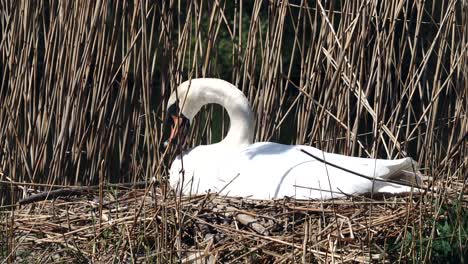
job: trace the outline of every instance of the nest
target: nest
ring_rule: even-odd
[[[92,190],[84,194],[31,203],[12,211],[6,228],[11,235],[14,258],[19,261],[49,262],[53,261],[116,262],[124,261],[141,262],[224,263],[253,262],[261,263],[318,262],[388,262],[403,257],[398,247],[403,245],[408,235],[406,231],[419,223],[430,210],[423,201],[421,194],[409,194],[405,196],[369,196],[353,197],[343,200],[317,201],[305,201],[286,199],[264,201],[225,197],[209,194],[191,197],[176,197],[162,193],[158,188],[136,189],[114,189],[105,190]]]

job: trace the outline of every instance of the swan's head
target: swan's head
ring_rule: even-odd
[[[170,141],[174,146],[178,142],[184,145],[186,136],[188,135],[190,124],[197,113],[205,103],[204,96],[196,86],[198,80],[194,80],[190,81],[187,81],[181,84],[171,95],[168,101],[165,125],[170,127],[171,131],[169,139],[164,143],[166,147]]]

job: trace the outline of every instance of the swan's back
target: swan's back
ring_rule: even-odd
[[[346,169],[369,177],[383,180],[388,179],[401,179],[401,171],[410,170],[414,167],[413,161],[409,158],[394,160],[371,159],[351,157],[324,152],[318,149],[308,146],[292,146],[266,142],[256,143],[237,151],[223,151],[214,145],[198,147],[185,154],[183,160],[185,172],[183,193],[203,193],[209,190],[232,196],[239,196],[260,199],[281,198],[286,196],[301,199],[328,199],[371,192],[372,190],[396,193],[411,191],[410,187],[379,181],[372,181],[319,161],[304,153],[301,149],[321,159]],[[179,156],[174,162],[171,169],[171,184],[180,191],[182,176],[179,172],[181,168],[181,160]],[[403,179],[410,183],[413,179]]]

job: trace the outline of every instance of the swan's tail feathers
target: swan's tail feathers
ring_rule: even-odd
[[[390,176],[395,172],[397,172],[401,170],[407,170],[412,171],[414,167],[416,170],[418,167],[417,163],[412,159],[410,158],[402,158],[404,159],[390,160],[380,160],[378,161],[382,161],[381,165],[386,167],[389,171],[388,176]]]
[[[411,185],[417,187],[421,185],[421,173],[418,171],[414,171],[402,170],[395,173],[389,178],[387,179],[394,181],[400,182],[404,184]]]
[[[391,171],[386,175],[385,179],[391,181],[391,182],[381,184],[376,188],[378,192],[389,193],[395,193],[418,192],[422,191],[421,187],[422,181],[422,175],[419,171],[419,167],[416,161],[410,158],[403,158],[405,159],[393,160],[394,164],[386,167]]]
[[[386,179],[403,183],[403,184],[410,185],[416,187],[420,186],[422,181],[421,180],[421,174],[419,171],[419,167],[416,161],[410,158],[406,158],[404,159],[394,160],[399,161],[397,164],[393,164],[387,167],[390,171],[385,178]]]
[[[378,186],[377,185],[375,189],[380,193],[394,193],[392,194],[401,193],[420,192],[423,190],[421,189],[416,187],[412,187],[395,184],[383,184],[385,185]]]

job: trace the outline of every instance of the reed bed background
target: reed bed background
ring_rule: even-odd
[[[69,259],[88,261],[177,261],[198,256],[215,261],[316,262],[376,261],[395,260],[408,261],[463,260],[467,254],[468,222],[466,211],[467,192],[468,132],[468,2],[459,0],[429,1],[260,1],[102,1],[2,1],[0,5],[0,221],[0,258],[6,261]],[[142,191],[122,189],[108,183],[147,181],[153,177],[163,183],[172,155],[163,155],[165,104],[172,90],[184,80],[200,77],[218,77],[232,82],[247,95],[256,116],[256,141],[274,141],[289,144],[309,144],[327,151],[356,156],[386,158],[411,157],[419,162],[430,190],[423,195],[383,199],[378,197],[355,198],[330,204],[299,201],[237,201],[215,197],[173,198],[167,188],[149,186]],[[191,135],[191,146],[218,141],[230,126],[220,107],[207,107],[195,123]],[[44,201],[19,207],[16,202],[32,193],[64,186],[99,186],[69,200]],[[272,230],[264,234],[252,226],[253,221]],[[246,222],[237,218],[243,214],[255,218]],[[201,239],[214,234],[223,234],[223,238]],[[349,222],[346,235],[338,233]],[[49,253],[40,256],[39,249]]]

